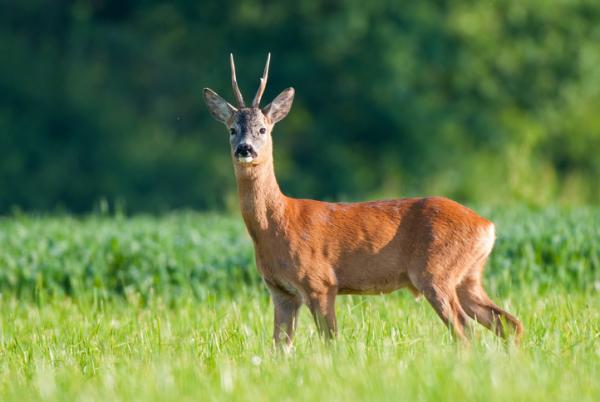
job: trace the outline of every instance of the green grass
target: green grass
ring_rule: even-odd
[[[486,330],[474,328],[471,348],[457,345],[424,300],[416,301],[405,291],[381,297],[340,297],[337,305],[340,336],[332,345],[322,343],[307,312],[303,309],[294,351],[286,356],[271,348],[272,307],[254,267],[251,245],[238,218],[182,213],[159,217],[133,217],[90,216],[85,218],[16,216],[0,220],[0,401],[72,400],[83,401],[314,400],[464,400],[497,401],[600,400],[600,208],[528,210],[521,208],[502,211],[482,211],[497,222],[498,242],[486,274],[486,286],[494,299],[523,320],[526,332],[520,349],[503,343]]]

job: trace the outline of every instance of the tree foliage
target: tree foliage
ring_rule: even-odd
[[[230,205],[235,190],[225,129],[212,120],[202,102],[201,89],[208,86],[232,100],[227,55],[236,53],[239,83],[247,98],[254,94],[267,51],[274,53],[265,103],[287,86],[295,86],[297,95],[291,114],[274,131],[276,167],[283,190],[293,196],[339,199],[394,197],[411,194],[441,194],[469,202],[591,202],[600,200],[600,45],[600,3],[594,0],[476,2],[465,0],[339,2],[308,0],[216,2],[181,1],[60,1],[25,0],[0,4],[0,213],[15,207],[37,210],[63,208],[85,212],[101,199],[123,203],[130,211],[158,211],[177,207],[220,208]]]

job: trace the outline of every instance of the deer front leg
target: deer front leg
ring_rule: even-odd
[[[301,305],[301,299],[297,296],[284,292],[280,289],[269,287],[274,306],[274,323],[273,340],[276,346],[280,347],[284,345],[287,347],[291,346],[297,322],[298,311]]]
[[[337,289],[333,288],[322,292],[314,292],[309,295],[309,302],[308,304],[318,330],[320,334],[328,340],[333,339],[337,333],[337,327],[335,311],[335,300],[337,293]]]

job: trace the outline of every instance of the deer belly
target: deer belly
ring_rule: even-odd
[[[338,277],[338,294],[370,294],[372,295],[389,293],[404,287],[412,288],[412,285],[406,273],[400,273],[394,274],[386,273],[372,272],[371,275],[366,274]]]

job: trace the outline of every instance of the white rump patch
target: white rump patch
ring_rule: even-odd
[[[486,251],[488,255],[491,251],[494,245],[495,241],[495,226],[492,222],[483,230],[483,235],[481,239],[481,245],[482,249]]]

